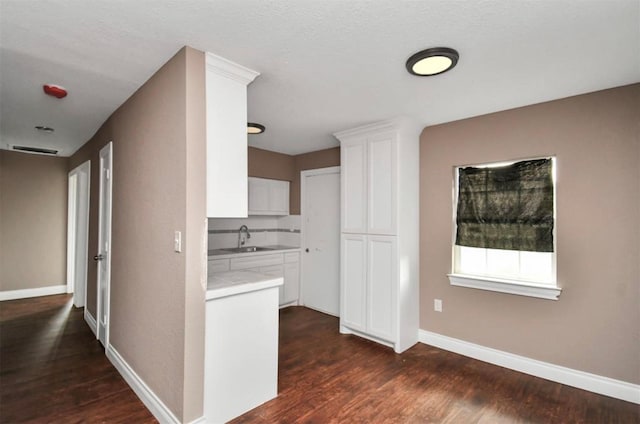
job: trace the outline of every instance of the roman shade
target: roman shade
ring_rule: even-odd
[[[456,223],[456,244],[462,246],[522,251],[553,252],[554,204],[554,187],[552,173],[552,158],[519,161],[506,166],[492,167],[458,167],[458,193]]]

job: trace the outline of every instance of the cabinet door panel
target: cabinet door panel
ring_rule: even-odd
[[[366,230],[366,198],[367,194],[366,183],[366,143],[362,142],[345,144],[341,145],[341,192],[342,210],[341,222],[342,232],[353,233],[364,233]]]
[[[272,214],[289,215],[289,181],[270,180],[269,183],[269,209]]]
[[[341,287],[341,318],[342,324],[356,330],[366,331],[366,280],[367,276],[366,261],[366,236],[351,234],[342,234]]]
[[[381,234],[396,235],[396,179],[396,153],[397,145],[394,133],[385,133],[371,138],[368,144],[368,217],[367,234]]]
[[[299,262],[293,263],[288,263],[284,265],[284,290],[283,297],[284,295],[283,303],[290,303],[298,300],[299,294]]]
[[[369,236],[367,241],[368,265],[368,294],[367,298],[368,326],[367,331],[373,335],[389,341],[394,341],[395,316],[397,267],[396,260],[396,236]]]
[[[259,178],[249,177],[248,180],[248,204],[249,214],[258,214],[267,212],[269,209],[269,186],[267,180]]]

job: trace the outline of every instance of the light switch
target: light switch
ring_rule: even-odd
[[[442,312],[442,300],[440,299],[434,299],[434,311],[438,312]]]
[[[175,231],[174,236],[174,251],[179,253],[180,251],[181,253],[181,232],[179,231]]]

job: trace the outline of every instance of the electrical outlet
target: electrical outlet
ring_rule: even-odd
[[[438,312],[442,312],[442,300],[440,299],[434,299],[434,311]]]

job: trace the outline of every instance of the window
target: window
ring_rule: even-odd
[[[556,282],[555,223],[555,158],[544,158],[518,161],[455,167],[453,258],[452,273],[448,275],[452,285],[463,286],[557,300],[560,292]]]

